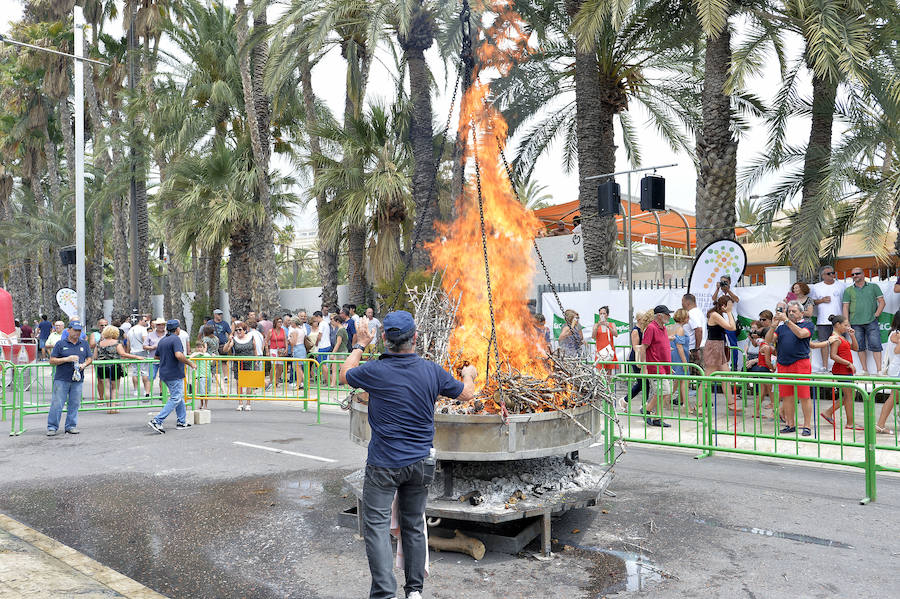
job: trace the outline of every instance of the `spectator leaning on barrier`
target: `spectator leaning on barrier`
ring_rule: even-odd
[[[129,330],[126,336],[129,349],[133,354],[143,359],[148,359],[149,355],[148,351],[144,349],[147,339],[149,321],[145,315],[141,315],[137,321]],[[129,365],[131,380],[136,396],[140,391],[139,383],[143,383],[145,397],[149,397],[150,393],[150,381],[149,376],[150,362],[141,364],[137,363]]]
[[[767,333],[766,341],[771,344],[777,339],[777,372],[792,374],[811,374],[810,345],[813,329],[812,323],[803,317],[803,307],[799,302],[793,300],[787,304],[786,311],[779,307],[774,319],[777,327]],[[812,411],[812,404],[809,385],[780,384],[778,388],[778,394],[781,399],[786,426],[781,429],[780,434],[796,432],[794,397],[795,392],[800,401],[805,425],[801,429],[802,436],[811,436],[810,426]]]
[[[146,342],[144,348],[148,353],[148,357],[152,359],[156,359],[156,351],[158,343],[166,336],[166,320],[159,318],[153,321],[153,329],[148,333]],[[157,361],[151,364],[149,377],[151,389],[153,382],[156,378],[159,366]],[[161,395],[161,386],[160,393]]]
[[[642,342],[645,357],[647,362],[671,362],[671,350],[666,325],[670,318],[671,311],[664,305],[657,305],[653,311],[653,318],[644,331]],[[645,414],[652,415],[659,404],[665,405],[672,393],[672,381],[668,379],[649,380],[651,392],[651,397],[646,407]],[[671,370],[670,366],[649,364],[645,367],[648,374],[670,374]],[[649,426],[665,427],[672,426],[658,418],[647,417],[646,422]]]
[[[54,345],[49,364],[55,367],[51,403],[48,414],[47,425],[47,436],[55,436],[58,431],[63,404],[65,404],[67,411],[64,429],[66,433],[78,434],[77,423],[78,411],[82,397],[83,373],[86,367],[90,365],[93,359],[89,345],[86,340],[81,339],[83,324],[79,321],[74,320],[69,323],[66,337],[61,339]]]
[[[876,366],[876,373],[881,371],[882,365],[882,349],[881,338],[878,320],[885,307],[885,302],[881,288],[874,283],[866,282],[864,273],[860,267],[854,267],[851,272],[853,284],[845,289],[843,296],[843,315],[848,318],[851,325],[857,332],[857,339],[859,347],[858,353],[862,368],[860,375],[864,376],[868,374],[867,351],[872,351]]]
[[[815,305],[816,313],[816,329],[817,339],[821,341],[829,339],[833,331],[833,327],[830,320],[830,316],[843,314],[843,298],[845,287],[844,282],[836,280],[836,274],[832,265],[825,265],[818,270],[821,281],[813,285],[811,289],[811,296]],[[828,372],[829,347],[825,346],[821,349],[822,363],[821,372]]]
[[[371,576],[370,599],[396,597],[396,581],[393,574],[393,558],[390,537],[391,507],[396,493],[406,574],[404,589],[407,597],[421,596],[425,572],[426,544],[424,513],[428,491],[434,472],[434,463],[431,455],[434,433],[434,403],[439,395],[466,401],[474,397],[475,368],[469,365],[462,370],[463,382],[459,382],[437,364],[423,359],[415,353],[416,332],[413,317],[406,310],[388,313],[384,321],[385,352],[379,359],[360,364],[363,349],[372,342],[367,326],[358,328],[358,341],[340,368],[340,382],[368,392],[368,418],[372,431],[365,471],[362,504],[362,515],[365,543]]]
[[[179,335],[180,331],[180,322],[173,318],[165,323],[166,335],[158,344],[156,351],[159,359],[159,370],[160,380],[165,383],[169,391],[169,397],[166,404],[159,414],[147,423],[150,428],[159,433],[166,433],[162,425],[170,413],[174,410],[176,414],[176,429],[186,429],[192,425],[186,421],[186,407],[184,401],[184,392],[185,366],[196,368],[195,363],[184,355],[182,342]]]

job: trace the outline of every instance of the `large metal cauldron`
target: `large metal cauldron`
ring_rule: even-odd
[[[436,414],[434,445],[439,460],[452,461],[502,461],[563,455],[589,445],[603,432],[604,417],[589,405],[566,411],[592,434],[587,433],[567,416],[556,411],[533,414],[517,414],[508,416],[508,424],[504,424],[500,415],[480,415]],[[356,443],[365,447],[372,435],[367,418],[367,406],[353,401],[350,410],[350,437]]]

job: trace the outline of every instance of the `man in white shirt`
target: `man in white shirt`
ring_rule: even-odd
[[[706,319],[703,313],[696,305],[696,299],[693,294],[687,293],[682,298],[682,308],[688,311],[689,321],[684,327],[688,338],[691,357],[691,362],[698,364],[702,367],[702,349],[705,344],[706,338]],[[687,333],[690,326],[690,334]]]
[[[126,332],[126,337],[130,353],[139,356],[143,359],[149,358],[148,351],[143,348],[147,341],[148,330],[147,327],[149,322],[145,314]],[[138,378],[140,375],[144,387],[145,397],[150,395],[150,384],[149,373],[150,361],[139,364],[136,363],[129,366],[132,383],[136,395],[139,395],[140,389]]]
[[[368,353],[374,352],[376,347],[376,340],[380,338],[379,330],[382,325],[378,319],[374,317],[374,311],[372,307],[365,309],[365,315],[360,320],[359,326],[366,326],[369,330],[371,336],[373,340],[370,345],[366,347],[364,351]]]
[[[832,325],[828,318],[830,315],[842,315],[843,296],[846,286],[844,282],[836,280],[835,269],[830,265],[824,265],[819,270],[820,282],[815,284],[811,288],[811,296],[816,307],[816,329],[818,341],[825,341],[832,335]],[[821,347],[822,365],[819,372],[828,372],[829,354],[830,346]]]

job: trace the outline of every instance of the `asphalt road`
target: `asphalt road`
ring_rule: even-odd
[[[168,596],[199,598],[365,598],[369,583],[363,544],[351,529],[336,526],[338,512],[354,503],[341,484],[344,475],[362,466],[366,453],[348,440],[346,414],[325,413],[322,425],[314,425],[314,415],[283,404],[255,404],[253,412],[235,412],[232,402],[214,403],[213,424],[176,432],[172,416],[165,436],[147,428],[147,410],[83,414],[78,425],[83,434],[45,438],[40,417],[26,419],[30,429],[23,437],[0,437],[0,511],[9,515]],[[895,539],[900,505],[900,478],[880,475],[878,501],[868,506],[857,505],[864,489],[862,472],[725,457],[695,460],[692,453],[631,446],[617,465],[611,491],[601,506],[571,512],[554,521],[555,553],[550,560],[538,560],[530,550],[518,556],[490,554],[481,562],[453,553],[434,553],[425,596],[437,598],[598,597],[622,590],[617,596],[678,597],[851,597],[888,593],[896,583],[899,549]],[[582,451],[583,460],[599,460],[598,450]],[[643,554],[639,567],[630,554]],[[251,445],[284,451],[277,454]]]

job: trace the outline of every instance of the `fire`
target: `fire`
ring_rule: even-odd
[[[451,346],[463,359],[476,366],[483,385],[489,350],[492,370],[494,352],[489,346],[491,325],[482,244],[477,185],[474,175],[475,156],[479,166],[493,305],[499,354],[504,367],[542,378],[547,375],[547,367],[541,359],[540,338],[533,325],[533,318],[525,303],[534,272],[531,251],[534,233],[541,226],[535,216],[517,201],[500,156],[500,147],[505,147],[507,139],[507,123],[489,101],[490,83],[476,78],[463,99],[459,126],[467,140],[466,162],[470,172],[466,189],[456,204],[457,219],[441,226],[439,239],[429,246],[434,268],[445,271],[442,281],[447,292],[461,297],[456,326],[450,340]],[[483,75],[506,74],[513,63],[527,54],[527,36],[520,16],[510,9],[507,2],[490,2],[489,9],[496,17],[490,27],[484,30],[480,46],[476,49],[477,68]],[[499,410],[498,406],[485,405],[485,410],[493,412]],[[497,387],[488,383],[486,391]]]

